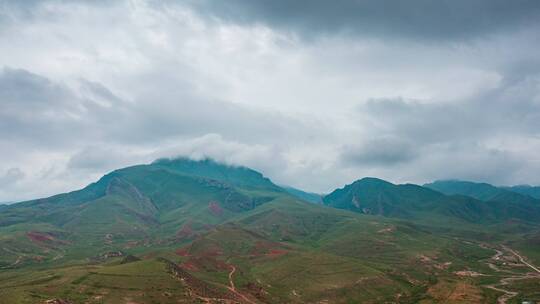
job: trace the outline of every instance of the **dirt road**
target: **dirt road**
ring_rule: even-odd
[[[503,248],[511,253],[518,258],[521,263],[527,266],[533,270],[538,273],[540,273],[540,269],[529,263],[518,253],[514,250],[504,245],[502,245]]]
[[[230,264],[231,270],[229,274],[229,285],[228,289],[240,297],[245,301],[248,303],[253,304],[258,304],[248,298],[243,294],[241,292],[237,291],[234,283],[233,276],[236,271],[236,267],[234,265]]]
[[[502,272],[514,274],[511,276],[502,277],[498,283],[494,284],[485,285],[484,287],[503,293],[497,300],[497,304],[505,304],[512,298],[516,296],[519,292],[511,291],[500,287],[509,285],[513,281],[534,278],[540,278],[540,269],[531,264],[527,262],[525,258],[516,251],[504,245],[501,245],[502,250],[495,248],[489,247],[481,243],[479,247],[495,250],[496,254],[489,259],[491,260],[486,262],[489,267],[494,270],[498,272]],[[502,270],[497,267],[489,261],[499,261],[504,255],[509,253],[514,256],[524,265],[528,267],[534,271],[534,273],[521,274],[513,272],[506,270]]]

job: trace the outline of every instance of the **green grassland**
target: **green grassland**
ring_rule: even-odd
[[[519,292],[507,302],[516,303],[521,300],[539,300],[540,278],[530,273],[503,244],[519,252],[535,265],[540,264],[539,226],[533,222],[518,218],[504,219],[488,205],[478,200],[449,197],[429,189],[420,189],[415,186],[395,186],[371,180],[354,186],[356,192],[345,189],[325,200],[326,205],[305,202],[276,186],[257,172],[244,168],[224,166],[208,160],[197,162],[180,160],[159,162],[114,171],[82,190],[49,198],[17,204],[0,210],[0,303],[42,303],[51,299],[69,300],[73,303],[389,303],[493,303],[505,293],[489,287],[510,276],[520,275],[519,279],[509,281],[503,288]],[[363,212],[367,207],[357,208],[358,200],[375,212]],[[498,250],[502,252],[500,260],[493,259]],[[477,220],[484,210],[488,216]]]

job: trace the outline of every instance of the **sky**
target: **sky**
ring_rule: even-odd
[[[504,185],[540,183],[540,2],[535,0],[445,0],[377,1],[355,0],[325,1],[288,0],[82,1],[0,1],[0,201],[20,201],[78,189],[114,169],[149,162],[162,157],[209,157],[233,165],[244,165],[260,171],[276,182],[323,194],[362,177],[374,176],[398,183],[423,183],[439,179],[463,179]]]

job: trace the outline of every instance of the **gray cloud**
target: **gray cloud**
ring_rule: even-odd
[[[483,91],[467,99],[448,102],[424,102],[399,98],[373,99],[357,108],[359,114],[368,124],[371,134],[377,134],[383,138],[394,138],[388,143],[383,139],[380,145],[367,144],[360,150],[343,149],[340,157],[347,165],[368,166],[377,161],[381,166],[400,165],[400,171],[410,172],[399,178],[405,180],[416,180],[420,176],[425,179],[459,178],[485,181],[502,184],[506,184],[529,178],[538,179],[527,172],[531,168],[540,168],[540,163],[530,148],[540,145],[540,100],[539,96],[540,78],[538,72],[510,81],[502,81],[499,86],[491,90]]]
[[[278,156],[283,151],[275,143],[279,141],[284,148],[290,141],[301,141],[305,136],[325,134],[315,123],[300,120],[272,111],[258,110],[244,105],[210,100],[193,95],[189,86],[184,87],[179,93],[161,95],[153,91],[128,102],[119,97],[101,83],[78,79],[75,87],[66,86],[25,70],[6,68],[0,72],[0,137],[1,155],[8,159],[11,149],[16,149],[24,155],[31,155],[32,151],[47,152],[52,156],[58,154],[68,156],[58,163],[65,163],[65,171],[54,166],[47,169],[38,177],[64,180],[77,178],[89,182],[110,170],[138,163],[150,162],[160,157],[183,155],[198,158],[207,156],[232,164],[248,165],[278,175],[281,168],[287,164]],[[8,187],[13,181],[23,179],[24,175],[14,174],[22,171],[9,169],[1,180],[3,191],[18,191],[19,187]],[[21,199],[16,194],[12,199]],[[162,96],[157,99],[150,96]]]
[[[434,40],[450,40],[489,35],[495,33],[533,24],[537,25],[540,18],[540,2],[532,0],[507,1],[501,0],[455,0],[441,1],[417,0],[404,2],[387,0],[381,1],[357,0],[329,1],[322,0],[310,1],[294,1],[280,0],[276,1],[256,0],[247,0],[217,1],[203,0],[190,3],[203,14],[210,14],[224,21],[251,25],[260,23],[305,35],[316,35],[321,34],[334,35],[338,32],[365,35],[373,37],[384,36]]]
[[[121,150],[117,148],[96,146],[87,146],[82,149],[71,156],[67,165],[68,170],[88,170],[92,172],[105,172],[110,170],[117,169],[117,166],[126,166],[136,160],[132,152],[127,149]]]
[[[414,159],[418,156],[418,152],[412,144],[398,138],[381,137],[379,138],[374,138],[357,145],[349,145],[343,148],[342,160],[346,166],[353,164],[353,165],[370,166],[392,166],[399,163],[408,162]]]
[[[307,126],[299,121],[276,112],[255,110],[243,105],[206,99],[192,94],[190,87],[185,87],[181,92],[164,94],[156,90],[131,102],[127,102],[118,97],[102,84],[81,79],[77,90],[52,82],[46,78],[23,70],[4,68],[0,75],[0,102],[2,106],[0,113],[1,135],[3,140],[23,140],[47,146],[85,141],[108,141],[118,143],[150,143],[180,136],[200,136],[210,133],[218,133],[233,139],[263,142],[274,139],[285,133],[292,139],[304,136]]]
[[[24,178],[25,174],[18,168],[16,167],[8,169],[3,175],[0,175],[0,185],[3,187],[13,184]]]
[[[540,18],[540,4],[534,0],[447,0],[441,1],[415,0],[406,2],[387,0],[380,1],[360,0],[341,0],[336,2],[321,0],[300,0],[296,1],[278,0],[237,0],[221,1],[205,0],[161,1],[149,0],[144,3],[165,11],[170,11],[172,7],[185,7],[195,10],[199,15],[208,20],[237,24],[244,26],[265,25],[276,29],[306,37],[312,37],[321,35],[332,36],[339,34],[359,35],[375,38],[385,37],[441,41],[466,40],[514,30],[518,28],[538,26]],[[109,1],[90,1],[86,0],[68,1],[57,0],[41,1],[27,0],[29,1],[0,1],[0,24],[12,22],[20,18],[31,20],[42,18],[59,18],[54,10],[54,6],[94,6],[102,9],[112,5]]]
[[[61,144],[70,134],[77,133],[79,124],[76,115],[79,111],[75,96],[65,87],[53,83],[45,78],[21,69],[3,68],[0,72],[0,139],[15,142],[22,142],[29,141],[34,144],[52,145]]]
[[[400,98],[380,99],[372,99],[358,108],[360,114],[386,132],[421,143],[432,143],[467,140],[475,140],[508,135],[531,136],[535,137],[540,136],[540,96],[538,90],[540,83],[540,73],[531,77],[524,77],[522,81],[504,82],[498,87],[492,90],[482,92],[468,99],[450,102],[424,103],[417,101],[407,101]]]
[[[540,79],[538,3],[530,1],[410,1],[406,2],[354,1],[173,1],[0,1],[0,67],[0,117],[0,176],[16,167],[23,173],[15,183],[0,185],[0,200],[7,201],[36,197],[72,190],[96,179],[109,170],[164,157],[181,155],[195,157],[209,156],[228,163],[246,165],[262,171],[277,182],[323,193],[363,176],[375,176],[398,182],[423,182],[441,178],[465,178],[505,184],[518,183],[540,184]]]

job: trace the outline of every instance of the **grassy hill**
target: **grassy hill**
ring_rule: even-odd
[[[507,277],[506,271],[526,273],[524,266],[508,266],[492,258],[500,250],[502,258],[515,259],[514,254],[503,245],[525,254],[531,263],[540,262],[540,229],[533,209],[516,209],[515,203],[487,202],[465,196],[447,195],[418,185],[395,185],[378,179],[368,178],[357,181],[324,197],[324,205],[311,203],[274,184],[261,174],[248,168],[228,166],[209,160],[174,159],[116,170],[81,190],[8,206],[0,211],[0,303],[41,303],[55,299],[81,303],[399,303],[492,303],[505,294],[488,287]],[[520,291],[512,300],[540,298],[534,290],[540,279],[532,275],[509,286]],[[473,277],[468,273],[482,273]]]

